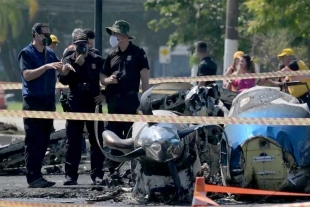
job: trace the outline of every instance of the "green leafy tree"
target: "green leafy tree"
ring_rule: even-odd
[[[262,32],[267,30],[271,28],[287,28],[291,29],[293,34],[302,35],[306,37],[309,32],[310,21],[307,21],[310,8],[310,1],[306,0],[293,1],[289,0],[248,0],[244,2],[245,5],[253,15],[254,19],[250,24],[249,31],[258,31]]]
[[[194,42],[199,41],[207,41],[210,49],[210,52],[214,57],[222,58],[223,54],[224,42],[223,40],[225,32],[225,4],[226,0],[212,1],[214,0],[184,0],[180,1],[170,0],[160,1],[154,0],[150,0],[145,3],[145,7],[147,11],[153,9],[159,12],[161,18],[151,20],[148,24],[149,27],[156,32],[162,29],[174,27],[174,32],[171,33],[169,37],[168,45],[173,46],[180,44],[184,44],[193,45]]]
[[[283,29],[287,29],[294,38],[287,41],[286,46],[294,46],[298,47],[306,43],[308,44],[308,57],[310,57],[310,37],[309,33],[310,21],[308,21],[308,15],[310,11],[310,1],[306,0],[293,1],[287,0],[248,0],[244,2],[245,6],[252,15],[252,17],[248,23],[248,30],[252,35],[253,33],[266,35],[270,30],[277,31],[279,37],[282,35]]]
[[[193,54],[189,57],[189,61],[190,67],[193,67],[194,65],[198,65],[200,61],[200,60],[196,54],[195,52],[194,54]]]
[[[209,51],[214,58],[219,61],[223,59],[224,49],[224,44],[226,20],[226,4],[227,0],[220,0],[216,1],[212,0],[179,0],[181,1],[169,0],[162,1],[154,0],[148,0],[145,4],[146,11],[155,10],[160,14],[160,18],[151,20],[148,25],[154,32],[167,28],[174,28],[174,31],[170,35],[168,45],[174,46],[178,44],[186,44],[192,47],[196,41],[206,41],[209,46]],[[242,6],[244,0],[240,0],[239,3],[240,7],[239,22],[239,50],[243,50],[249,53],[251,52],[252,40],[253,35],[249,35],[247,29],[248,19],[250,19],[250,15],[247,11],[247,9]]]
[[[279,68],[279,61],[277,56],[284,48],[289,47],[293,47],[296,54],[298,58],[305,59],[307,56],[307,49],[304,45],[299,43],[300,39],[296,41],[296,37],[292,34],[290,30],[285,28],[281,28],[283,29],[270,30],[265,34],[257,34],[253,40],[253,54],[259,57],[261,66],[261,72],[266,72],[277,71]]]
[[[35,16],[37,12],[38,8],[38,4],[37,0],[3,0],[1,1],[0,12],[0,43],[3,43],[7,38],[10,32],[13,38],[17,38],[20,34],[23,29],[23,22],[24,15],[23,17],[22,9],[23,7],[27,7],[29,11],[29,20],[32,20]]]

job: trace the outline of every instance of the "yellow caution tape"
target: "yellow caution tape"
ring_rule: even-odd
[[[159,78],[155,78],[149,80],[150,84],[154,84],[172,82],[189,82],[206,81],[210,81],[229,80],[242,79],[263,78],[272,78],[288,76],[310,75],[310,70],[305,70],[307,71],[286,71],[282,72],[282,71],[263,73],[250,73],[225,76],[227,75],[202,76],[196,77],[175,77]],[[8,90],[21,89],[22,87],[21,83],[7,82],[2,82],[0,87],[4,90]],[[57,82],[56,87],[57,88],[68,88],[68,86],[65,86]]]
[[[291,125],[310,126],[310,118],[263,118],[241,117],[211,117],[189,116],[184,116],[154,115],[138,115],[116,114],[106,114],[84,113],[60,112],[36,111],[26,111],[4,110],[0,110],[0,117],[37,118],[49,119],[68,120],[93,120],[104,121],[127,122],[146,122],[169,123],[181,123],[204,124],[243,124],[266,125]]]

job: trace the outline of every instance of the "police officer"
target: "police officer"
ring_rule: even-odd
[[[87,35],[88,39],[88,46],[89,46],[88,50],[89,52],[93,52],[98,55],[100,55],[100,52],[96,49],[93,47],[95,38],[95,34],[92,30],[88,29],[84,29],[84,30],[80,28],[77,28],[73,30],[72,35],[72,41],[76,35],[76,34],[80,33],[84,33]],[[63,59],[66,57],[71,55],[71,54],[75,53],[75,49],[74,45],[71,45],[67,47],[64,52],[62,58]],[[82,143],[82,153],[86,153],[86,141],[84,137],[83,136]]]
[[[60,60],[62,60],[66,57],[74,53],[75,49],[73,44],[70,44],[64,51],[62,57],[62,59]],[[72,33],[71,36],[72,34],[72,42],[73,40],[76,35],[77,34],[83,32],[83,29],[79,28],[75,28]]]
[[[149,86],[149,78],[148,74],[149,66],[146,54],[142,48],[135,45],[130,41],[134,38],[129,34],[130,30],[130,26],[125,20],[117,20],[112,27],[107,27],[106,30],[110,37],[110,43],[112,47],[115,47],[108,55],[102,71],[101,83],[106,86],[106,100],[108,108],[108,113],[113,114],[136,114],[140,104],[138,96],[140,81],[142,81],[142,90],[143,92],[147,90]],[[129,130],[133,123],[127,122],[108,122],[107,129],[112,131],[123,139],[127,136]],[[106,161],[110,167],[115,166],[116,162]],[[117,155],[113,149],[112,154]]]
[[[75,47],[75,52],[67,57],[63,59],[64,68],[62,72],[59,76],[59,81],[64,85],[69,85],[68,98],[68,105],[69,111],[73,112],[94,113],[96,105],[101,103],[105,97],[99,93],[101,93],[100,86],[100,72],[104,63],[104,59],[100,56],[88,51],[88,36],[84,33],[77,33],[72,40]],[[82,138],[84,125],[84,121],[74,120],[67,120],[66,130],[68,141],[68,147],[66,155],[65,172],[65,178],[64,185],[77,185],[78,175],[78,169],[81,157]],[[100,183],[103,178],[103,167],[104,157],[96,141],[94,129],[94,121],[86,121],[86,125],[89,136],[89,141],[91,145],[90,151],[91,161],[91,177],[95,185],[97,178]],[[99,122],[100,126],[99,135],[103,130],[103,123]],[[103,139],[99,136],[101,144]],[[101,112],[102,114],[102,109],[100,106]]]
[[[43,23],[35,23],[32,29],[32,35],[33,39],[31,43],[22,50],[18,56],[21,72],[23,103],[23,110],[38,111],[56,111],[55,98],[56,70],[61,72],[63,64],[58,59],[52,49],[48,47],[51,43],[50,32],[49,27]],[[41,172],[42,162],[47,149],[53,125],[53,119],[44,119],[24,118],[25,138],[25,161],[27,172],[26,176],[29,187],[35,188],[50,187],[56,184],[54,182],[48,181],[42,177]]]

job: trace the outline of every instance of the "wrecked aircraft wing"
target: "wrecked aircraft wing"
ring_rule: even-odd
[[[25,145],[23,140],[20,141],[12,144],[11,144],[3,146],[0,147],[0,171],[2,171],[8,168],[18,168],[24,166],[24,149]],[[57,131],[51,134],[49,146],[47,152],[43,161],[43,165],[48,165],[59,164],[63,162],[63,159],[65,154],[66,146],[66,131],[65,129],[63,130]]]
[[[221,159],[220,164],[223,183],[230,186],[253,187],[270,190],[282,190],[286,189],[304,191],[307,186],[307,175],[310,171],[308,167],[310,163],[310,126],[286,126],[250,125],[242,124],[234,125],[230,124],[225,126],[223,136],[221,142]],[[308,105],[299,103],[298,99],[275,88],[263,87],[255,87],[239,94],[233,102],[229,115],[235,117],[283,118],[310,118]]]

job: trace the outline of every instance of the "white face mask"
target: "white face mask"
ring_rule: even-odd
[[[116,37],[112,35],[111,37],[110,35],[110,44],[113,48],[114,47],[118,46],[119,40],[116,38],[118,37]]]

